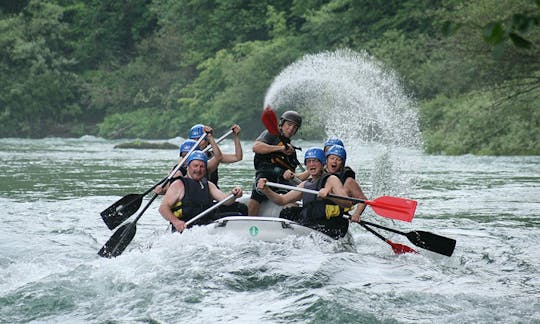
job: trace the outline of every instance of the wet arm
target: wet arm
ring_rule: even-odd
[[[175,228],[180,231],[185,228],[185,222],[179,219],[173,214],[172,209],[175,204],[183,198],[184,192],[184,184],[180,181],[176,181],[171,185],[164,196],[161,204],[159,208],[159,211],[163,218],[172,223]]]
[[[327,181],[324,188],[330,193],[337,195],[343,196],[347,196],[347,192],[338,177],[332,175],[328,177]],[[328,197],[328,198],[344,208],[350,208],[353,204],[351,201],[342,199]]]
[[[285,146],[279,145],[272,145],[265,143],[261,141],[255,141],[255,142],[252,149],[254,153],[259,154],[267,154],[279,152],[285,152],[286,149]]]
[[[263,193],[272,201],[277,204],[281,206],[285,205],[289,203],[295,202],[302,199],[302,192],[292,190],[285,194],[279,194],[270,189],[268,186],[264,185],[266,183],[266,179],[260,179],[257,188]],[[299,187],[303,187],[302,183]]]
[[[230,193],[225,193],[219,189],[216,185],[210,182],[208,182],[209,190],[212,197],[214,199],[217,201],[221,201],[228,197],[231,193],[235,195],[235,198],[243,196],[242,195],[242,191],[240,187],[236,187],[232,189]],[[232,205],[235,201],[235,199],[229,199],[228,201],[223,204],[225,205]]]
[[[239,135],[240,131],[240,127],[238,125],[234,125],[232,129],[233,129],[234,135],[233,140],[235,147],[235,153],[233,154],[223,154],[223,157],[222,162],[225,163],[232,163],[240,161],[243,159],[243,152]]]
[[[348,195],[352,197],[357,198],[364,200],[367,200],[367,197],[366,197],[358,183],[352,178],[348,178],[345,182],[345,188],[347,189]],[[360,215],[362,214],[366,207],[366,205],[361,203],[358,203],[354,212],[351,219],[353,221],[359,221],[360,219]]]

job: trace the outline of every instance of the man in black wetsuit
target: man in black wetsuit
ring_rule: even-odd
[[[160,214],[173,225],[173,230],[181,232],[186,228],[186,222],[212,206],[213,200],[220,201],[224,199],[228,196],[213,183],[206,179],[206,173],[208,157],[201,151],[196,150],[191,153],[187,160],[187,175],[183,177],[174,178],[163,198],[163,200],[159,208]],[[206,224],[213,220],[211,215],[207,215],[193,224]],[[235,187],[231,192],[237,198],[242,196],[242,191],[240,187]],[[234,203],[234,198],[224,204],[230,204]]]
[[[279,125],[280,135],[272,135],[266,130],[262,132],[256,140],[253,146],[254,158],[254,166],[256,171],[254,184],[250,199],[248,202],[248,215],[253,216],[258,216],[260,205],[263,201],[268,199],[265,195],[256,190],[257,182],[259,178],[265,178],[270,181],[288,184],[294,175],[294,171],[299,164],[294,147],[291,143],[291,139],[302,125],[302,117],[295,111],[287,111],[282,114]],[[293,171],[284,175],[287,170]]]

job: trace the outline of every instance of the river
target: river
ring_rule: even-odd
[[[355,224],[350,228],[355,244],[352,250],[307,239],[292,239],[272,244],[211,235],[205,227],[197,227],[180,235],[167,233],[167,224],[158,213],[159,197],[139,220],[135,238],[122,255],[112,259],[101,258],[96,253],[112,234],[100,218],[100,212],[127,193],[142,193],[164,177],[177,158],[177,151],[113,149],[120,142],[86,136],[78,139],[0,139],[0,323],[305,323],[540,323],[540,251],[540,156],[438,156],[411,149],[392,149],[348,143],[348,164],[352,166],[369,198],[387,194],[418,200],[418,207],[413,223],[393,221],[377,215],[368,207],[364,219],[404,231],[424,230],[458,240],[452,258],[417,248],[403,236],[381,231],[389,239],[415,248],[420,254],[395,255],[390,246]],[[220,186],[226,190],[240,184],[248,194],[253,176],[251,142],[243,142],[244,161],[220,167]],[[232,152],[232,142],[226,139],[221,147],[224,152]],[[298,141],[304,149],[321,143]]]

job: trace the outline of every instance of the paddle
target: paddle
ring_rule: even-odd
[[[300,149],[295,147],[291,144],[287,144],[280,131],[278,126],[278,122],[276,112],[268,105],[263,109],[263,113],[261,115],[261,120],[270,134],[274,135],[279,137],[286,147],[290,145],[295,149]],[[302,172],[306,169],[295,159],[295,161]]]
[[[122,223],[137,211],[141,205],[143,197],[167,180],[167,176],[159,182],[145,192],[141,194],[128,194],[100,213],[103,220],[110,230],[114,229]]]
[[[364,223],[360,222],[360,225],[373,234],[390,245],[395,254],[415,253],[419,253],[413,249],[405,245],[397,243],[395,243],[384,237],[370,227],[369,227]]]
[[[233,130],[231,129],[228,131],[214,142],[216,142],[216,144],[218,144],[222,141],[228,136],[233,133]],[[204,149],[203,148],[203,152],[207,152],[209,150],[213,148],[209,145]]]
[[[456,240],[425,231],[412,231],[407,233],[403,232],[377,224],[361,220],[359,224],[365,224],[380,228],[389,231],[402,235],[406,236],[409,240],[411,242],[417,246],[443,255],[450,256],[452,255],[456,244]]]
[[[371,201],[351,197],[332,194],[328,194],[329,197],[340,199],[348,200],[353,202],[366,204],[371,206],[375,213],[381,216],[392,219],[410,222],[412,221],[416,209],[417,203],[416,201],[408,199],[389,196],[383,196]],[[267,182],[266,185],[273,187],[289,190],[294,190],[317,195],[319,191],[292,186],[270,182]]]
[[[97,253],[102,257],[111,258],[120,255],[126,248],[135,236],[136,232],[136,223],[154,200],[159,194],[154,194],[147,204],[134,220],[133,222],[126,223],[116,230],[114,234],[110,238]]]
[[[133,222],[126,224],[119,228],[98,252],[98,255],[108,258],[116,257],[123,253],[136,234],[136,223],[141,216],[146,210],[157,196],[155,193],[154,195],[141,212]],[[231,193],[229,196],[199,214],[188,221],[185,226],[187,226],[219,207],[230,199],[235,196]]]
[[[118,229],[98,252],[99,255],[103,257],[115,257],[121,254],[129,244],[135,235],[136,231],[136,223],[159,194],[155,193],[133,222],[128,223],[122,226]],[[207,136],[205,132],[181,160],[178,164],[162,182],[170,180],[178,170],[185,162],[189,156],[196,148],[200,142]],[[121,217],[126,217],[123,213]],[[118,222],[116,219],[114,222]]]
[[[274,110],[269,105],[265,107],[261,116],[261,120],[265,127],[271,135],[279,136],[281,135],[279,130],[277,116]]]
[[[202,212],[188,221],[186,223],[186,227],[188,226],[200,218],[211,212],[229,200],[234,197],[234,194],[230,194],[224,199],[213,205],[213,206]]]
[[[111,230],[117,227],[137,211],[141,205],[143,197],[152,191],[158,186],[164,183],[169,177],[165,177],[148,190],[141,194],[128,194],[100,213],[103,220],[108,227]],[[219,143],[233,132],[232,129],[215,141]],[[193,151],[207,135],[204,133],[197,141],[195,145],[193,145]],[[209,144],[202,152],[205,152],[212,148]],[[173,175],[181,166],[180,162],[174,170]],[[188,156],[192,151],[191,149],[186,156]]]

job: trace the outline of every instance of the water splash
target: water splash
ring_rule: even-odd
[[[403,194],[411,188],[412,180],[407,178],[400,170],[400,149],[405,148],[418,149],[421,145],[421,135],[418,125],[418,118],[414,100],[404,91],[397,74],[384,66],[381,62],[366,53],[344,49],[331,52],[324,52],[313,55],[308,55],[284,69],[276,78],[266,93],[264,106],[270,105],[279,111],[290,109],[298,110],[305,118],[305,124],[316,130],[323,129],[325,134],[315,134],[325,138],[336,136],[343,140],[348,151],[354,156],[364,156],[366,147],[371,148],[367,151],[374,158],[371,173],[371,195],[388,194]],[[365,167],[360,161],[349,161],[352,168]],[[366,176],[361,180],[365,184]]]
[[[336,136],[346,141],[360,144],[377,143],[402,147],[417,148],[421,143],[421,136],[418,126],[417,112],[411,97],[405,93],[397,75],[392,71],[384,67],[382,63],[366,53],[343,49],[332,52],[324,52],[313,55],[308,55],[284,69],[276,78],[266,93],[264,106],[269,104],[280,112],[291,108],[304,114],[307,124],[326,131],[323,137]]]

